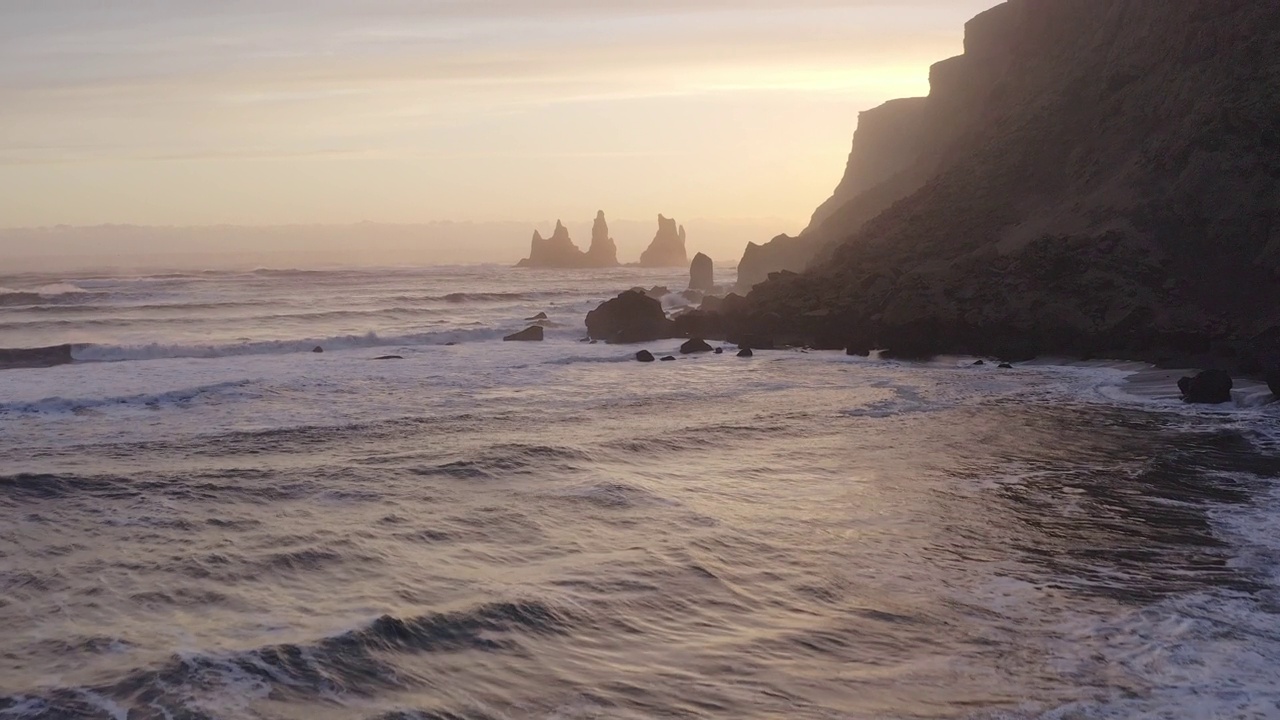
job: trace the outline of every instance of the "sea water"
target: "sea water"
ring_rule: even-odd
[[[1192,409],[1177,401],[1176,390],[1130,383],[1139,366],[1038,364],[1005,370],[956,357],[911,364],[800,350],[681,357],[676,362],[636,364],[633,347],[583,343],[585,312],[628,286],[684,288],[684,273],[633,269],[566,272],[470,267],[0,277],[0,348],[74,343],[74,365],[0,371],[0,718],[208,719],[805,718],[1155,718],[1280,716],[1278,411],[1251,396],[1231,405]],[[545,343],[502,343],[539,312],[547,313]],[[641,346],[674,354],[678,340]]]

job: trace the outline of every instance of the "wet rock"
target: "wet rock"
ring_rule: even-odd
[[[1231,392],[1233,385],[1233,381],[1229,374],[1221,370],[1206,370],[1193,377],[1183,377],[1178,382],[1179,389],[1185,402],[1195,404],[1218,404],[1232,401]]]
[[[548,320],[549,318],[545,312],[540,312],[533,317],[525,318],[526,321],[533,321]]]
[[[724,302],[723,298],[715,296],[704,296],[698,309],[704,312],[718,312],[723,308]]]
[[[680,352],[683,354],[690,354],[712,352],[713,348],[705,341],[699,338],[693,338],[681,345]]]
[[[971,364],[974,366],[983,366],[986,364],[985,361],[980,359]]]
[[[710,257],[702,253],[697,253],[690,264],[690,281],[689,290],[695,290],[708,291],[714,289],[714,265]]]
[[[394,360],[400,360],[404,359],[401,355],[385,355],[373,358],[375,361]]]
[[[671,337],[673,325],[664,312],[661,303],[642,292],[627,291],[603,303],[587,315],[586,324],[589,336],[593,339],[605,341],[612,344],[623,344],[648,342]]]
[[[998,365],[998,369],[1014,369],[1013,365],[1009,363],[1002,363]]]
[[[851,344],[846,349],[846,355],[858,357],[869,357],[871,352],[870,346],[856,345]]]
[[[636,353],[635,358],[637,361],[645,363],[650,363],[655,361],[655,357],[649,350],[642,350]]]
[[[720,347],[716,347],[714,350],[714,354],[719,355],[723,354],[724,350]]]
[[[324,351],[322,347],[321,346],[317,346],[312,349],[311,353],[323,353]]]
[[[504,341],[539,342],[544,340],[544,329],[540,326],[535,325],[517,333],[503,337]]]
[[[754,356],[754,354],[751,348],[743,348],[738,352],[737,357],[744,358],[750,358]]]
[[[666,356],[660,359],[664,362],[674,361],[677,359],[673,356]]]

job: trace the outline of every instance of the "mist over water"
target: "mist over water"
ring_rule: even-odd
[[[797,351],[697,357],[643,366],[630,360],[636,348],[580,343],[584,312],[627,286],[684,288],[685,274],[656,271],[543,272],[474,267],[400,270],[213,272],[119,277],[13,276],[0,279],[0,347],[74,343],[75,365],[0,373],[0,718],[935,718],[1270,717],[1280,703],[1280,634],[1276,634],[1278,417],[1275,407],[1186,408],[1168,393],[1134,390],[1124,368],[1039,365],[1004,371],[954,358],[918,365]],[[549,315],[546,343],[500,343],[539,311]],[[680,343],[666,340],[647,347],[664,355]]]

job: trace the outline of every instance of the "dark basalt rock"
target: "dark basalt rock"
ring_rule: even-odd
[[[655,361],[655,357],[649,350],[641,350],[636,353],[635,359],[640,362],[649,363]]]
[[[399,355],[385,355],[373,358],[375,361],[396,360],[400,360],[405,359]]]
[[[533,321],[548,320],[549,318],[545,312],[540,312],[533,317],[525,318],[526,321]]]
[[[1233,387],[1233,381],[1229,374],[1221,370],[1206,370],[1193,377],[1183,377],[1178,382],[1178,386],[1185,402],[1195,404],[1218,404],[1232,401],[1231,391]]]
[[[984,360],[978,360],[971,364],[974,366],[983,366],[986,364]]]
[[[71,344],[64,344],[50,347],[34,348],[0,349],[0,369],[13,368],[26,368],[49,367],[73,363]]]
[[[714,350],[714,354],[719,355],[723,354],[724,350],[720,347],[716,347]]]
[[[1002,363],[998,365],[998,369],[1014,369],[1013,365],[1009,363]]]
[[[690,354],[712,352],[713,348],[705,341],[699,338],[695,338],[683,343],[679,351],[683,354]]]
[[[322,347],[321,346],[317,346],[312,349],[311,353],[323,353],[324,351]]]
[[[627,291],[603,303],[587,315],[586,324],[589,336],[593,339],[602,340],[612,344],[624,344],[646,342],[672,337],[673,323],[667,318],[660,302],[647,296],[644,292]]]
[[[702,253],[697,253],[690,264],[690,290],[708,291],[714,289],[715,285],[714,278],[714,265],[710,257]]]
[[[664,362],[674,361],[677,359],[673,356],[666,356],[660,359]]]
[[[540,326],[534,325],[520,332],[504,337],[504,341],[539,342],[544,340],[544,329]]]
[[[860,346],[856,345],[849,345],[846,349],[846,355],[858,357],[869,357],[871,352],[870,347],[864,345]]]
[[[744,358],[750,358],[754,356],[753,351],[749,348],[743,348],[738,352],[737,357]]]
[[[1280,369],[1271,369],[1266,374],[1266,382],[1274,397],[1278,400],[1280,400]]]

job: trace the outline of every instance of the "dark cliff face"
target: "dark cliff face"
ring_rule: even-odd
[[[1013,0],[977,17],[966,26],[966,54],[934,66],[925,127],[945,117],[949,125],[912,167],[930,169],[919,185],[868,221],[834,212],[820,229],[839,238],[822,269],[758,285],[750,304],[784,317],[807,318],[811,332],[831,335],[929,326],[974,339],[985,331],[1025,335],[1045,350],[1114,352],[1179,344],[1187,351],[1267,345],[1280,319],[1280,3],[1251,0]]]

